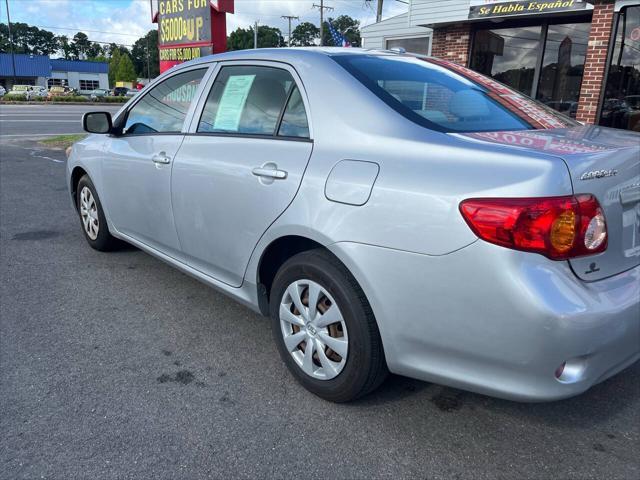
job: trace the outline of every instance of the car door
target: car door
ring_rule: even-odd
[[[171,207],[171,171],[174,158],[183,140],[184,121],[189,117],[189,109],[193,109],[192,100],[197,97],[201,81],[208,70],[206,65],[180,72],[167,78],[147,92],[127,111],[122,121],[123,127],[122,134],[109,137],[105,146],[106,154],[102,166],[103,180],[103,196],[111,223],[118,231],[175,258],[180,258],[180,248]]]
[[[209,82],[208,95],[202,97],[189,131],[175,160],[172,177],[172,200],[175,222],[186,261],[194,268],[232,286],[240,286],[251,254],[259,239],[269,226],[288,206],[296,194],[312,150],[312,143],[306,112],[304,89],[294,69],[287,65],[267,62],[229,63],[218,66]]]

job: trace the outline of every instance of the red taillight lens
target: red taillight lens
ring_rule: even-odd
[[[603,212],[596,198],[592,195],[579,195],[575,196],[541,198],[501,198],[469,199],[460,203],[460,211],[470,227],[478,237],[495,244],[514,249],[539,253],[555,260],[560,260],[602,252],[607,248],[607,237],[606,224]]]

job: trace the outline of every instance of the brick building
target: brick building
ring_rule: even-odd
[[[582,122],[640,131],[640,0],[635,0],[410,0],[407,13],[362,28],[363,46],[367,48],[391,48],[404,47],[407,51],[428,54],[455,62],[490,76]]]

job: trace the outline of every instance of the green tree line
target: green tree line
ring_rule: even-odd
[[[50,31],[18,22],[11,22],[14,52],[23,54],[46,55],[72,60],[100,61],[109,63],[109,81],[112,86],[118,81],[134,81],[138,78],[156,77],[159,73],[158,31],[153,29],[129,46],[113,43],[107,44],[90,40],[84,32],[78,32],[71,37],[64,35],[57,35]],[[292,30],[291,41],[292,46],[311,46],[319,44],[320,29],[311,22],[301,22]],[[359,46],[361,41],[358,21],[347,15],[341,15],[334,19],[328,19],[338,31],[342,32],[353,46]],[[260,24],[258,28],[258,48],[281,47],[286,45],[285,38],[279,28]],[[227,50],[237,50],[254,48],[254,28],[237,28],[228,37]],[[0,22],[0,53],[8,53],[10,49],[8,25]],[[323,44],[329,46],[334,44],[326,24],[323,33]]]

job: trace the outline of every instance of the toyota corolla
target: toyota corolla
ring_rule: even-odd
[[[83,116],[84,129],[93,134],[72,147],[67,169],[71,197],[89,246],[105,252],[125,240],[270,317],[279,354],[295,378],[310,391],[330,401],[350,401],[375,389],[389,372],[505,398],[524,401],[554,400],[578,394],[634,363],[640,356],[640,134],[580,124],[485,76],[446,61],[394,52],[351,49],[264,49],[228,53],[190,61],[165,73],[114,115],[97,111]]]

